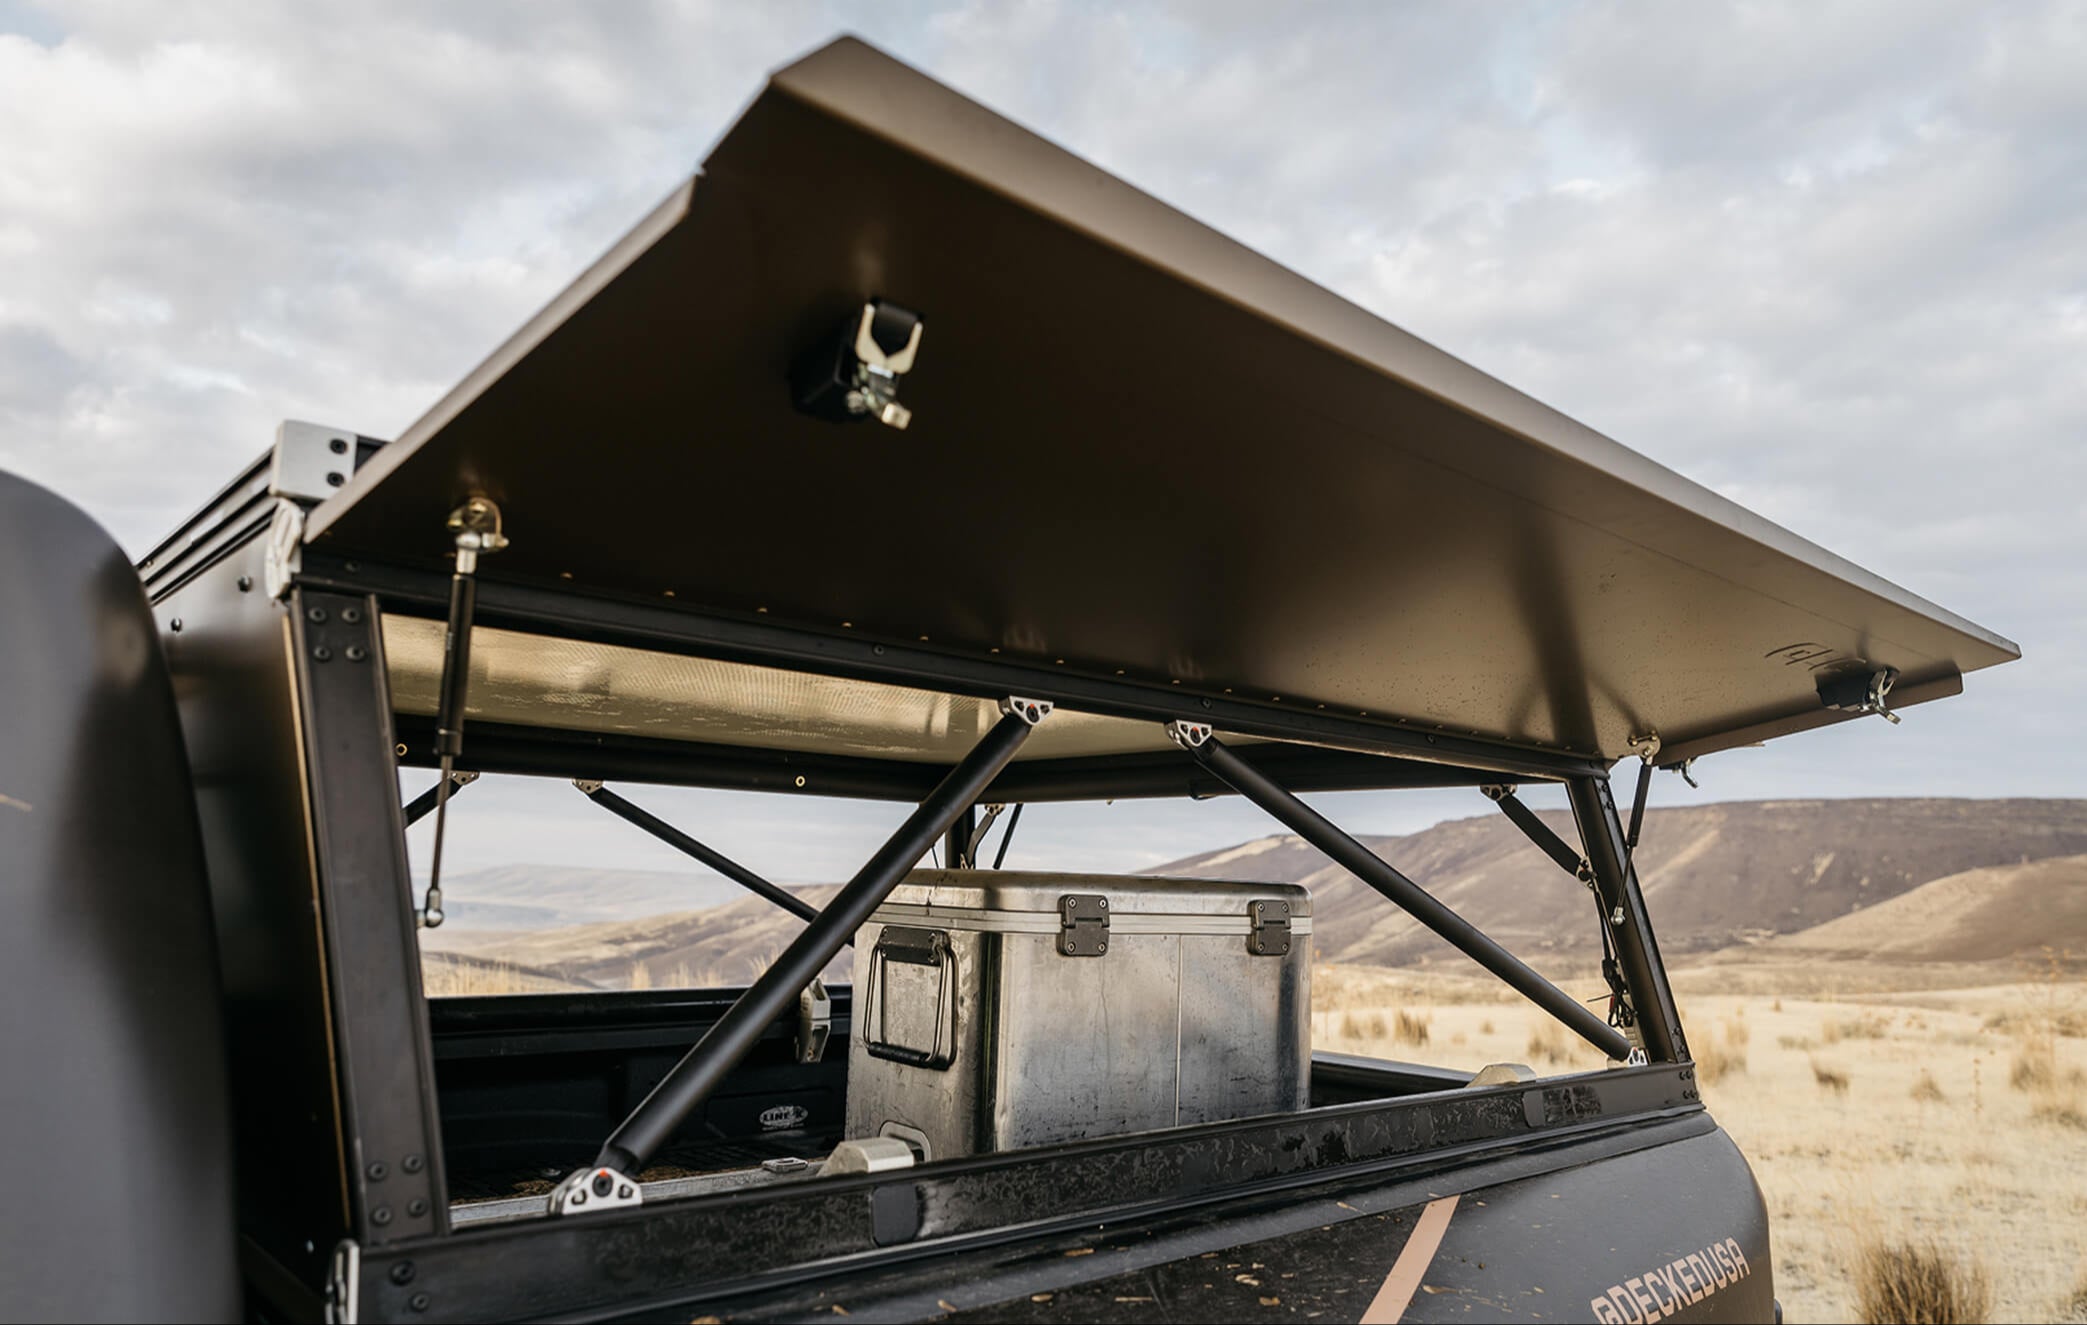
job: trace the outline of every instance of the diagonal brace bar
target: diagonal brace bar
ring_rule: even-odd
[[[800,994],[952,824],[974,804],[1052,707],[1047,702],[1010,696],[1002,705],[1004,714],[793,942],[668,1074],[606,1142],[594,1165],[567,1178],[567,1184],[584,1183],[595,1169],[631,1173],[648,1161],[756,1045],[768,1026],[796,1002]]]
[[[1216,776],[1423,924],[1554,1016],[1580,1036],[1614,1059],[1627,1059],[1632,1049],[1627,1039],[1592,1012],[1285,789],[1254,768],[1211,735],[1209,726],[1178,721],[1167,724],[1168,734]]]
[[[409,827],[424,817],[435,808],[440,797],[440,784],[430,787],[403,807],[404,824]],[[458,770],[449,774],[451,799],[478,778],[479,773]]]
[[[816,919],[819,913],[815,907],[629,801],[596,781],[574,779],[574,785],[592,801],[741,886],[809,922]]]
[[[1575,851],[1516,796],[1513,786],[1499,785],[1486,785],[1480,788],[1529,839],[1563,869],[1584,883],[1592,881],[1591,868],[1585,858]]]

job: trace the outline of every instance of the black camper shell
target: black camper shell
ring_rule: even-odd
[[[141,564],[193,776],[223,992],[245,1310],[261,1319],[1262,1319],[1762,1319],[1773,1309],[1766,1214],[1745,1162],[1705,1109],[1631,860],[1638,825],[1609,782],[1625,759],[1639,811],[1653,767],[1958,693],[1964,673],[2017,656],[2014,646],[1770,524],[1354,307],[865,46],[845,39],[776,74],[688,182],[398,440],[302,423]],[[1315,1054],[1308,1110],[843,1175],[804,1173],[840,1136],[853,990],[832,988],[824,1051],[807,1062],[804,988],[932,843],[968,858],[982,807],[1065,800],[1242,794],[1605,1050],[1610,1069],[1530,1081]],[[560,776],[622,813],[617,787],[645,783],[881,799],[915,806],[889,842],[749,989],[424,999],[405,825],[400,768],[440,769],[452,795],[468,773]],[[1609,1017],[1570,999],[1297,798],[1299,791],[1481,787],[1589,897],[1615,972]],[[1562,785],[1580,840],[1565,842],[1524,807],[1517,786]],[[550,1193],[515,1197],[508,1170],[547,1154],[568,1177]],[[763,1126],[779,1099],[797,1126]]]

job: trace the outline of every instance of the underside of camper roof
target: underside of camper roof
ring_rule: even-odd
[[[2019,656],[2015,646],[1682,478],[1263,258],[861,43],[846,38],[777,73],[687,183],[309,518],[313,553],[436,571],[450,545],[444,517],[470,495],[498,502],[512,546],[482,566],[483,579],[871,640],[1192,694],[1326,711],[1594,759],[1619,759],[1649,732],[1677,759],[1852,717],[1821,700],[1821,680],[1890,673],[1896,708],[1960,691],[1962,674]],[[916,759],[950,758],[978,716],[960,707],[879,707],[837,684],[799,676],[771,692],[694,667],[644,700],[659,731],[683,738],[870,749],[904,737]],[[791,367],[881,299],[918,312],[925,330],[903,388],[909,428],[818,418],[792,399]],[[1153,733],[1098,717],[1049,738],[1097,754],[1150,748]],[[429,640],[393,630],[402,710],[422,700]],[[599,719],[562,679],[525,704],[539,726]],[[821,713],[808,727],[769,715]]]

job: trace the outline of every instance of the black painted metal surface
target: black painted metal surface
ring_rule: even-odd
[[[324,933],[330,957],[334,1057],[345,1124],[347,1176],[355,1236],[366,1247],[446,1229],[441,1142],[410,879],[391,734],[391,712],[374,599],[298,590],[289,599],[289,622]]]
[[[1523,777],[1552,778],[1605,770],[1609,764],[1600,757],[1542,750],[1329,707],[1234,696],[1120,676],[1100,676],[1011,656],[972,656],[924,645],[879,641],[855,631],[777,625],[758,615],[729,616],[688,610],[670,603],[486,578],[480,585],[477,621],[482,624],[992,698],[1014,693],[1053,699],[1068,710],[1141,719],[1182,718],[1208,722],[1222,732],[1307,742],[1337,750],[1391,755]],[[312,587],[379,595],[388,610],[433,616],[446,598],[446,575],[367,559],[340,559],[306,548],[304,582]]]
[[[1961,674],[2017,656],[2014,645],[1793,535],[1366,313],[858,42],[842,40],[777,73],[691,180],[313,515],[318,544],[344,555],[439,558],[444,513],[473,490],[498,500],[516,541],[494,574],[747,613],[790,624],[1019,659],[1084,675],[1379,714],[1511,742],[1619,757],[1649,727],[1688,753],[1848,717],[1819,704],[1818,668],[1900,668],[1899,703],[1957,692]],[[872,297],[899,301],[926,319],[906,431],[819,421],[792,408],[791,363]],[[699,503],[700,519],[645,518],[662,492]]]
[[[10,1196],[0,1241],[0,1316],[17,1320],[232,1319],[238,1312],[231,1126],[217,954],[197,808],[169,675],[140,582],[114,541],[74,506],[26,481],[0,473],[0,1065],[0,1131],[7,1139]]]
[[[737,748],[636,736],[473,722],[470,760],[475,771],[917,802],[931,790],[943,770],[934,764],[790,751]],[[1170,750],[1156,753],[1014,761],[982,793],[983,801],[1010,803],[1166,797],[1205,798],[1235,794],[1226,783]],[[1267,742],[1239,747],[1241,757],[1296,792],[1480,785],[1499,774],[1447,764],[1287,743]],[[401,714],[394,730],[407,751],[399,760],[406,767],[435,767],[432,719]],[[432,788],[411,802],[409,822],[433,807]]]
[[[1759,1199],[1734,1151],[1714,1166],[1665,1167],[1642,1158],[1689,1138],[1715,1135],[1686,1066],[1611,1072],[1503,1088],[1458,1091],[932,1165],[912,1171],[794,1184],[747,1196],[706,1197],[579,1219],[541,1220],[406,1246],[364,1264],[364,1318],[450,1320],[562,1315],[792,1319],[829,1315],[835,1303],[866,1319],[919,1319],[1000,1302],[1129,1270],[1117,1244],[1149,1241],[1143,1231],[1175,1237],[1143,1262],[1182,1260],[1259,1237],[1285,1236],[1427,1199],[1588,1165],[1609,1166],[1631,1192],[1689,1190],[1695,1205],[1650,1202],[1686,1230],[1695,1208],[1728,1223],[1734,1211],[1759,1219]],[[1516,1243],[1504,1236],[1496,1243],[1503,1272],[1566,1283],[1565,1267],[1542,1257],[1516,1262]],[[915,1212],[909,1237],[879,1240],[880,1190],[884,1217],[902,1200]],[[1599,1208],[1573,1210],[1588,1238],[1636,1254],[1601,1230]],[[388,1277],[393,1258],[414,1264],[410,1292]],[[1230,1222],[1246,1214],[1270,1219],[1263,1232],[1236,1233]],[[1399,1189],[1383,1202],[1355,1194],[1390,1185]],[[1560,1302],[1555,1318],[1582,1319],[1586,1310]],[[418,1312],[410,1304],[414,1291],[429,1295]]]
[[[154,609],[174,680],[203,832],[224,989],[223,1011],[235,1109],[240,1231],[308,1292],[323,1283],[332,1248],[350,1229],[339,1096],[334,1071],[328,959],[322,934],[286,608],[263,592],[263,540],[251,536],[193,573],[183,572]],[[384,797],[395,808],[395,783]]]

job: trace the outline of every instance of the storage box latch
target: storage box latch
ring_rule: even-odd
[[[1252,955],[1287,955],[1291,947],[1290,906],[1288,902],[1276,900],[1259,900],[1248,903],[1249,918],[1248,949]]]
[[[800,995],[798,1025],[796,1039],[796,1055],[798,1063],[813,1063],[821,1060],[831,1033],[831,998],[821,978],[815,977]]]
[[[1099,895],[1066,894],[1060,898],[1061,927],[1058,949],[1063,956],[1099,957],[1107,952],[1110,923],[1107,897]]]

